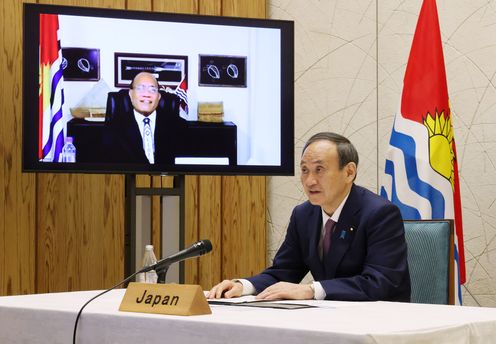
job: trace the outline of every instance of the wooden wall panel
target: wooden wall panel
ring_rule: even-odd
[[[105,247],[103,254],[103,259],[106,263],[103,268],[103,280],[104,284],[99,287],[101,288],[111,286],[115,284],[120,278],[124,277],[124,252],[123,248],[124,242],[124,219],[125,199],[122,177],[113,175],[105,175],[105,184],[109,186],[103,196],[103,203],[101,207],[103,222],[103,227],[105,230],[103,233],[103,240]]]
[[[199,283],[204,289],[208,289],[223,278],[231,278],[249,275],[258,272],[265,267],[265,258],[266,246],[265,231],[266,225],[265,216],[265,177],[225,177],[201,176],[187,178],[185,243],[193,242],[199,239],[211,239],[213,246],[213,250],[211,254],[186,262],[186,283]],[[220,0],[199,0],[199,14],[212,15],[222,15],[253,17],[265,17],[265,1],[254,1],[263,9],[252,10],[252,2],[237,1],[226,3]]]
[[[199,197],[198,192],[200,176],[185,176],[185,220],[184,227],[185,225],[184,241],[186,246],[199,240],[200,240],[199,233]],[[190,284],[198,284],[199,278],[199,265],[197,259],[188,259],[184,265],[185,272],[184,279],[185,283]]]
[[[74,279],[80,274],[78,267],[79,248],[83,243],[80,237],[81,230],[75,225],[76,213],[74,199],[78,192],[75,180],[78,176],[65,174],[54,176],[50,174],[38,174],[37,179],[37,201],[37,226],[38,230],[37,245],[37,292],[43,292],[73,290]]]
[[[204,15],[219,15],[219,17],[222,13],[222,4],[221,0],[199,0],[198,9],[198,13]]]
[[[22,0],[3,0],[0,7],[2,21],[0,70],[4,79],[0,85],[0,110],[3,117],[0,123],[0,176],[3,183],[0,189],[0,295],[105,288],[124,277],[124,177],[117,175],[47,174],[21,174],[21,136],[22,96],[21,92],[22,48]],[[199,259],[186,261],[186,283],[201,283],[206,289],[224,277],[234,277],[256,272],[265,265],[260,262],[265,256],[265,177],[252,177],[187,176],[185,188],[186,200],[184,237],[186,246],[200,239],[210,239],[214,244],[214,252]],[[253,1],[188,0],[39,0],[38,3],[189,13],[258,17],[265,12],[265,2],[257,0],[254,8]],[[172,186],[173,178],[138,176],[137,186]],[[157,217],[159,198],[152,205],[153,238],[155,245],[160,221]]]
[[[198,13],[198,0],[152,0],[153,10],[158,12],[162,12],[181,13],[194,14]]]
[[[223,252],[222,247],[222,202],[221,176],[200,176],[198,182],[199,214],[199,239],[209,239],[212,243],[213,249],[211,253],[198,259],[199,273],[198,279],[195,283],[200,284],[204,289],[208,289],[216,283],[220,282],[222,267],[222,256]],[[199,0],[198,14],[207,15],[221,15],[221,4],[220,0]]]
[[[152,10],[152,4],[151,0],[146,1],[140,0],[127,0],[127,6],[126,8],[130,10],[139,10],[148,11]]]
[[[227,177],[223,178],[223,227],[222,238],[223,246],[222,279],[230,279],[236,277],[245,277],[260,272],[266,265],[265,259],[266,245],[266,217],[265,213],[266,205],[266,190],[265,177]]]
[[[115,175],[92,175],[62,174],[54,176],[49,174],[39,174],[38,179],[38,204],[37,211],[38,217],[37,292],[97,289],[111,286],[123,277],[124,256],[123,252],[124,242],[124,187],[122,177]]]
[[[266,177],[245,177],[223,177],[223,215],[222,248],[223,252],[222,271],[222,279],[249,276],[259,272],[267,266],[265,257],[266,249]],[[265,18],[266,14],[266,0],[222,0],[222,14],[226,16],[237,16],[242,17]]]
[[[201,176],[199,182],[199,233],[200,239],[209,239],[212,243],[213,249],[211,253],[199,258],[200,273],[198,283],[205,289],[209,289],[221,280],[222,273],[222,256],[224,252],[223,246],[222,235],[223,230],[222,223],[222,216],[224,205],[222,202],[222,184],[221,177],[217,176]]]
[[[0,3],[0,14],[2,19],[0,37],[0,71],[2,78],[0,85],[0,175],[0,238],[0,295],[25,293],[34,291],[35,279],[34,261],[35,257],[35,244],[34,218],[35,196],[34,189],[35,181],[34,174],[21,174],[21,134],[22,101],[20,96],[22,87],[21,75],[22,67],[22,33],[21,29],[22,15],[22,2],[9,0]]]
[[[122,278],[124,273],[124,177],[116,175],[50,174],[38,174],[36,191],[37,197],[37,260],[36,269],[37,283],[36,292],[42,292],[94,289],[109,287]],[[104,0],[69,1],[56,0],[52,1],[39,1],[39,3],[96,7],[125,8],[125,0]]]
[[[222,0],[222,15],[227,16],[247,17],[254,18],[266,18],[266,0]]]

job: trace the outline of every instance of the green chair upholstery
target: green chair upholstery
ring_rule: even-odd
[[[453,220],[419,220],[417,221],[404,221],[405,229],[405,235],[408,251],[408,259],[411,283],[411,302],[416,303],[441,304],[454,304],[454,291],[453,287],[454,279],[453,271],[454,267],[453,242],[454,238],[453,233]]]

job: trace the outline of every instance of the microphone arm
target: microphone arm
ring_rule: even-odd
[[[202,240],[195,243],[189,247],[174,254],[162,259],[155,264],[144,268],[139,272],[147,272],[151,270],[156,270],[158,277],[158,283],[165,283],[165,277],[169,268],[171,264],[185,260],[191,258],[203,255],[211,251],[213,246],[209,240]]]
[[[122,281],[110,288],[98,294],[89,300],[80,308],[75,321],[73,332],[73,343],[75,343],[78,323],[83,310],[89,303],[98,297],[108,292],[129,281],[138,274],[143,272],[147,272],[151,270],[156,270],[159,277],[158,281],[161,283],[165,283],[165,276],[170,265],[175,262],[202,255],[211,251],[213,246],[209,240],[201,240],[188,248],[161,260],[155,264],[145,267],[129,276]]]

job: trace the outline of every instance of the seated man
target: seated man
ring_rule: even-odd
[[[225,280],[213,287],[208,294],[209,298],[230,298],[245,295],[256,294],[257,299],[318,299],[360,301],[370,301],[381,300],[410,302],[410,282],[403,222],[399,209],[395,205],[362,187],[353,184],[357,173],[358,153],[349,140],[337,134],[325,132],[312,136],[305,145],[300,163],[301,179],[308,201],[296,207],[293,211],[285,239],[273,260],[273,265],[258,275],[242,280]],[[316,281],[310,284],[299,284],[309,270]]]
[[[158,82],[152,74],[145,72],[141,72],[135,76],[130,86],[129,95],[133,107],[133,111],[117,114],[110,120],[106,122],[104,134],[104,147],[108,162],[163,164],[174,165],[174,147],[180,145],[178,141],[181,136],[181,128],[183,120],[175,113],[168,112],[157,107],[161,97]]]

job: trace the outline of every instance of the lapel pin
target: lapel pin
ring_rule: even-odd
[[[353,226],[352,228],[351,226],[349,230],[352,232],[354,230]]]

